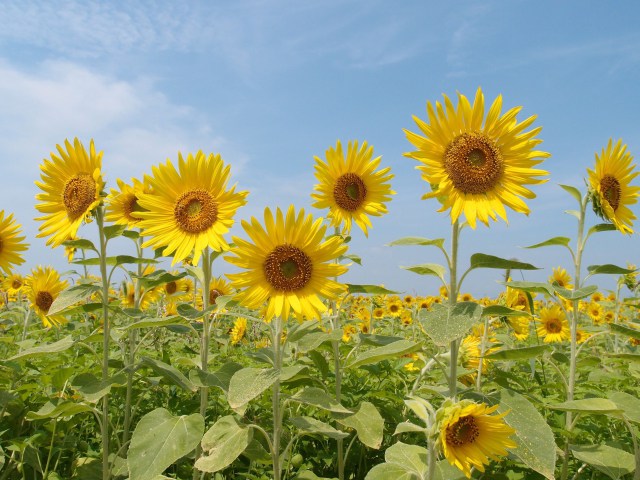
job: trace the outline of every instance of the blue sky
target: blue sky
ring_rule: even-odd
[[[575,220],[562,211],[575,208],[574,200],[558,187],[561,182],[584,188],[583,178],[610,137],[623,139],[634,156],[640,155],[640,96],[636,93],[640,78],[640,7],[636,2],[422,1],[265,1],[117,2],[4,0],[0,5],[0,151],[0,209],[14,213],[32,244],[22,273],[41,263],[67,270],[62,249],[52,250],[36,237],[35,185],[41,161],[66,138],[94,139],[98,149],[104,150],[103,170],[110,188],[118,178],[141,177],[157,164],[200,149],[221,154],[232,167],[232,179],[250,192],[248,205],[238,212],[237,220],[262,216],[263,207],[296,205],[310,209],[314,159],[339,140],[366,140],[393,170],[395,196],[385,217],[376,218],[368,239],[354,229],[350,252],[363,258],[363,266],[354,265],[343,281],[384,285],[391,289],[419,294],[434,294],[437,281],[401,270],[399,266],[442,261],[435,249],[384,246],[402,236],[450,237],[449,217],[437,211],[437,202],[419,200],[427,188],[415,168],[416,162],[401,155],[413,148],[406,140],[402,128],[415,129],[411,116],[426,117],[425,104],[459,91],[471,98],[480,85],[488,102],[502,93],[505,108],[522,105],[521,120],[536,113],[544,148],[553,156],[542,164],[550,173],[550,182],[536,188],[529,218],[509,211],[509,226],[503,222],[462,232],[461,269],[472,253],[479,252],[530,262],[542,268],[517,279],[546,280],[554,266],[570,267],[569,253],[557,246],[534,251],[520,248],[558,235],[575,237]],[[584,264],[640,262],[640,238],[615,232],[600,234],[587,245]],[[470,275],[461,289],[479,295],[499,293],[501,271],[478,271]],[[213,266],[220,275],[231,268],[221,261]],[[595,278],[604,289],[613,287],[612,279]],[[87,225],[79,233],[91,237],[95,226]],[[587,224],[597,223],[592,214]]]

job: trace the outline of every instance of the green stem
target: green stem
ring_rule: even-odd
[[[22,342],[26,339],[30,316],[31,311],[30,307],[28,307],[26,312],[25,317],[21,339]],[[21,345],[20,350],[22,350],[22,346]]]
[[[452,224],[451,247],[451,253],[449,263],[449,275],[450,273],[448,293],[450,309],[456,305],[458,292],[457,275],[458,244],[459,240],[460,226],[458,219]],[[457,394],[457,365],[459,346],[459,340],[453,340],[450,345],[450,362],[449,385],[449,396],[454,400]]]
[[[280,382],[279,377],[273,385],[272,405],[273,421],[272,459],[273,467],[273,476],[274,480],[281,480],[280,450],[282,419],[282,415],[280,401]],[[274,367],[279,374],[282,367],[282,353],[281,349],[282,325],[282,319],[278,316],[272,320],[272,330],[273,334],[272,345],[274,357]]]
[[[570,331],[571,335],[570,344],[570,357],[569,374],[567,394],[567,401],[572,401],[574,397],[576,381],[577,349],[577,333],[579,313],[579,300],[572,301],[573,307],[570,317]],[[584,229],[586,213],[586,209],[589,199],[588,195],[584,195],[580,205],[580,209],[578,221],[578,226],[577,241],[574,262],[575,271],[574,276],[574,281],[575,289],[581,288],[581,267],[582,257],[586,241],[584,237]],[[569,439],[567,438],[564,451],[564,458],[561,473],[561,479],[566,480],[568,476],[569,448]],[[573,421],[572,412],[566,412],[565,428],[569,433],[572,429]]]
[[[100,247],[100,271],[102,282],[103,331],[103,352],[102,375],[102,381],[106,383],[108,381],[109,371],[110,327],[108,314],[109,298],[109,290],[106,259],[107,255],[106,249],[107,241],[104,230],[104,206],[97,207],[95,215],[99,233]],[[102,474],[103,480],[110,480],[109,451],[109,395],[107,392],[102,399],[102,419],[101,426],[102,448]]]
[[[57,425],[57,419],[54,419],[49,450],[43,474],[43,479],[46,480],[48,477],[49,472],[49,468],[52,456],[54,444]]]
[[[482,380],[482,373],[484,360],[484,356],[486,352],[488,337],[489,322],[489,318],[487,315],[485,318],[483,335],[481,341],[480,355],[479,366],[478,364],[476,383],[476,389],[479,393],[481,390]]]
[[[205,313],[210,304],[210,296],[211,272],[212,262],[209,248],[207,246],[203,253],[203,310]],[[209,350],[210,326],[209,313],[203,314],[203,322],[201,342],[201,368],[203,372],[207,372],[208,368],[208,354]],[[204,418],[206,424],[206,413],[208,402],[208,387],[205,386],[200,388],[200,414]],[[202,448],[199,442],[195,452],[195,458],[194,462],[198,460],[202,454]],[[193,479],[202,478],[201,472],[194,468],[193,475]]]

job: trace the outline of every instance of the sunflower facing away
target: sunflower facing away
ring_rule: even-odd
[[[22,233],[20,224],[15,221],[12,213],[6,217],[3,209],[0,213],[0,269],[10,275],[13,266],[23,264],[24,260],[20,253],[27,250],[28,246],[24,241],[26,237],[19,235]]]
[[[101,203],[101,192],[104,186],[101,172],[102,152],[96,153],[93,140],[91,140],[88,154],[80,141],[76,138],[73,145],[65,139],[65,149],[58,145],[56,147],[60,156],[51,153],[51,160],[45,159],[41,167],[41,182],[34,182],[44,193],[36,194],[36,199],[42,202],[36,205],[36,209],[45,215],[35,219],[43,222],[39,228],[40,232],[36,237],[43,237],[50,236],[46,243],[51,246],[56,247],[69,238],[75,238],[78,229],[83,221],[89,218],[91,211]]]
[[[561,342],[570,338],[570,327],[566,316],[559,305],[552,305],[552,306],[541,309],[539,313],[541,323],[537,328],[537,333],[539,337],[544,337],[544,343]]]
[[[491,415],[500,405],[495,405],[491,407],[485,404],[477,404],[468,400],[464,400],[452,406],[444,407],[441,421],[439,425],[439,441],[445,458],[464,473],[466,477],[470,479],[472,466],[484,473],[484,465],[488,464],[490,460],[500,461],[500,457],[508,455],[507,448],[516,448],[516,443],[509,437],[516,432],[504,422],[503,418],[507,412],[495,415]]]
[[[111,189],[109,196],[107,197],[106,220],[115,224],[124,225],[129,229],[135,228],[142,218],[137,215],[137,212],[140,208],[138,204],[138,198],[141,193],[150,193],[150,189],[148,185],[134,178],[133,177],[132,182],[133,185],[129,185],[120,179],[117,180],[119,190]]]
[[[137,203],[145,210],[137,213],[142,219],[138,224],[144,237],[150,237],[142,247],[164,248],[163,256],[173,255],[172,266],[193,254],[193,264],[197,264],[204,249],[209,247],[217,251],[228,250],[228,245],[223,236],[230,229],[234,222],[233,217],[237,209],[245,204],[248,191],[235,192],[235,185],[227,190],[230,173],[230,165],[225,165],[220,155],[206,155],[201,150],[194,155],[189,154],[185,160],[179,152],[178,171],[169,159],[163,164],[153,167],[153,176],[148,179],[152,193],[141,193]]]
[[[548,279],[549,283],[553,284],[556,283],[557,285],[566,289],[573,289],[573,284],[570,282],[572,281],[571,277],[565,269],[561,267],[557,267],[552,269],[552,275]]]
[[[380,216],[388,212],[385,203],[389,201],[395,192],[391,190],[389,182],[393,177],[389,167],[375,171],[380,163],[381,156],[373,159],[373,147],[363,142],[359,149],[357,141],[348,143],[346,159],[343,152],[342,145],[338,140],[335,150],[332,146],[326,152],[326,162],[315,156],[315,176],[320,183],[314,186],[314,190],[318,192],[311,195],[314,200],[313,206],[320,209],[329,208],[328,216],[331,220],[331,224],[337,227],[343,224],[343,232],[349,235],[353,221],[361,228],[367,237],[371,222],[368,216]]]
[[[45,327],[58,326],[63,323],[66,323],[67,319],[61,315],[48,315],[49,309],[62,290],[68,287],[68,283],[60,278],[59,273],[50,266],[44,267],[39,266],[32,270],[31,274],[26,279],[26,287],[27,296],[30,302],[30,306],[39,316]]]
[[[237,247],[230,252],[234,255],[225,257],[227,261],[247,271],[227,275],[235,288],[241,290],[237,298],[241,303],[250,308],[258,308],[268,301],[264,319],[268,321],[277,315],[286,321],[291,314],[309,319],[318,318],[327,308],[320,298],[335,299],[344,291],[344,286],[332,279],[348,271],[346,266],[331,262],[346,252],[347,247],[339,235],[324,240],[326,228],[321,217],[315,220],[302,209],[296,214],[293,204],[284,216],[279,207],[274,216],[270,209],[264,209],[264,228],[253,216],[250,222],[243,221],[242,226],[250,238],[251,242],[236,237],[232,237]]]
[[[418,150],[404,154],[418,161],[422,164],[415,168],[422,172],[422,178],[431,185],[432,192],[423,195],[423,199],[436,197],[442,204],[441,212],[450,209],[452,224],[463,212],[471,228],[476,228],[476,219],[489,225],[489,219],[496,220],[498,216],[507,222],[505,205],[517,212],[528,214],[529,208],[522,198],[531,199],[536,197],[525,185],[545,183],[546,179],[537,178],[548,175],[547,171],[533,168],[551,154],[534,149],[543,141],[536,138],[541,126],[525,132],[537,116],[532,116],[520,123],[515,120],[522,107],[515,107],[501,115],[502,97],[498,96],[489,109],[485,118],[484,95],[479,87],[472,106],[464,95],[458,93],[458,105],[456,110],[449,98],[444,94],[444,105],[437,101],[435,106],[427,102],[428,123],[414,116],[415,121],[422,135],[405,130],[406,137]]]
[[[635,164],[631,164],[633,158],[627,150],[627,145],[623,145],[619,139],[614,146],[611,138],[606,149],[602,150],[601,155],[596,154],[596,161],[594,170],[588,169],[591,196],[595,212],[604,219],[612,222],[619,231],[626,234],[633,234],[632,225],[636,217],[628,206],[636,203],[640,194],[640,186],[631,186],[630,183],[640,172],[634,172]]]

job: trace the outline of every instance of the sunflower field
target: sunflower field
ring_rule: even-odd
[[[609,140],[586,171],[583,189],[561,184],[576,236],[541,238],[526,248],[560,248],[566,252],[566,265],[554,268],[545,283],[522,280],[536,265],[480,253],[459,259],[461,231],[507,219],[507,210],[526,215],[537,185],[548,181],[549,173],[538,166],[551,155],[542,150],[535,116],[518,121],[519,107],[503,112],[501,96],[487,106],[480,88],[471,102],[464,94],[427,104],[426,118],[414,117],[415,131],[404,131],[427,191],[423,197],[451,219],[451,231],[441,238],[407,237],[392,241],[390,248],[423,246],[423,256],[408,271],[440,280],[440,290],[417,296],[375,285],[342,283],[340,279],[360,257],[349,249],[351,234],[365,234],[393,198],[393,174],[366,142],[338,142],[315,160],[314,207],[327,213],[322,219],[292,205],[265,209],[263,217],[240,220],[243,235],[229,235],[249,194],[233,185],[230,166],[220,155],[198,151],[158,165],[143,178],[106,185],[102,152],[77,140],[66,140],[41,164],[36,201],[40,234],[52,248],[65,248],[71,271],[62,273],[49,266],[35,266],[25,278],[17,272],[28,246],[17,218],[3,209],[0,216],[0,480],[119,479],[281,479],[452,480],[469,478],[503,480],[640,479],[640,286],[635,265],[588,265],[582,254],[593,235],[634,235],[632,209],[640,194],[633,157],[622,140]],[[495,298],[478,298],[463,287],[468,273],[490,268],[505,287]],[[129,242],[129,254],[110,254],[110,242],[117,238]],[[602,291],[597,282],[606,275],[617,279],[614,291]]]

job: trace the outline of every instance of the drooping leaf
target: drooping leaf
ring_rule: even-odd
[[[141,418],[133,432],[128,453],[128,461],[130,480],[151,480],[165,470],[176,461],[193,450],[202,439],[204,431],[204,418],[198,413],[190,415],[174,416],[167,410],[163,408],[158,408],[148,413]]]
[[[73,240],[69,240],[62,242],[63,246],[83,250],[92,250],[98,253],[98,251],[95,246],[90,240],[84,239],[75,239]]]
[[[578,300],[590,296],[598,290],[598,287],[595,285],[586,286],[579,289],[573,290],[567,289],[556,284],[553,284],[552,287],[555,292],[560,296],[568,300]]]
[[[184,374],[174,367],[162,361],[148,357],[141,357],[141,364],[150,367],[155,372],[170,382],[188,391],[196,391],[196,387]]]
[[[96,403],[105,395],[109,393],[113,385],[124,385],[126,382],[126,375],[122,373],[103,381],[90,373],[83,373],[76,376],[71,383],[71,386],[76,389],[85,400],[92,403]]]
[[[335,398],[324,391],[323,389],[315,387],[308,387],[297,392],[289,398],[289,400],[317,407],[329,411],[339,413],[346,413],[351,414],[351,411],[340,404]]]
[[[370,448],[376,449],[380,449],[383,440],[384,420],[374,405],[364,400],[357,411],[352,414],[345,414],[333,415],[338,423],[346,427],[355,429],[359,439],[363,444]]]
[[[362,265],[362,262],[361,257],[358,256],[353,254],[347,254],[349,255],[344,255],[344,258],[348,259],[359,265]]]
[[[623,392],[611,392],[609,395],[609,399],[615,403],[617,407],[622,410],[625,417],[629,420],[636,423],[640,423],[640,399],[630,394]]]
[[[164,327],[172,325],[187,325],[187,323],[182,317],[178,316],[169,316],[171,317],[151,318],[143,320],[133,323],[126,325],[120,329],[126,331],[130,330],[145,328],[153,328]]]
[[[228,362],[215,372],[205,372],[200,369],[194,369],[189,372],[189,380],[197,387],[217,387],[221,389],[225,392],[228,392],[231,379],[235,373],[243,368],[240,364],[233,362]]]
[[[63,401],[61,402],[47,402],[36,412],[31,411],[26,414],[25,418],[31,421],[35,420],[50,419],[65,417],[69,417],[79,413],[88,412],[98,412],[94,408],[89,405],[67,401]]]
[[[418,350],[421,348],[421,344],[407,340],[400,340],[384,346],[364,351],[348,362],[346,366],[348,368],[353,368],[380,362],[387,359],[396,358]]]
[[[271,368],[264,369],[252,368],[243,368],[235,373],[232,377],[229,385],[228,398],[229,405],[234,409],[242,407],[262,393],[270,387],[278,380],[280,373],[278,370]]]
[[[490,255],[480,253],[476,253],[471,256],[469,270],[480,268],[500,269],[523,270],[537,270],[539,268],[527,263],[522,262],[515,260],[506,259]]]
[[[622,414],[622,410],[611,400],[603,398],[588,398],[584,399],[574,400],[555,404],[547,405],[548,408],[552,409],[577,413],[613,414]]]
[[[107,240],[114,238],[118,236],[123,235],[122,234],[126,228],[126,225],[109,225],[104,227],[104,234]]]
[[[348,288],[348,292],[351,294],[357,293],[368,294],[381,295],[396,294],[397,292],[389,290],[381,286],[375,285],[366,285],[350,284],[346,284]]]
[[[609,328],[616,333],[624,335],[628,337],[640,340],[640,329],[631,328],[627,326],[619,324],[612,323],[609,324]]]
[[[522,316],[531,317],[530,313],[522,310],[518,310],[512,309],[508,307],[500,305],[491,305],[483,307],[482,313],[482,317],[510,317],[508,316],[524,317]]]
[[[252,429],[238,423],[234,416],[230,415],[219,418],[214,424],[204,435],[201,442],[202,448],[207,453],[196,461],[195,466],[200,471],[212,473],[223,469],[232,463],[249,445],[253,436],[253,431]]]
[[[562,188],[567,192],[580,204],[582,203],[582,195],[579,190],[575,187],[568,185],[558,184]]]
[[[417,265],[409,266],[401,266],[400,268],[416,273],[420,275],[429,275],[438,277],[443,283],[446,283],[445,277],[446,271],[444,266],[438,264],[430,263]]]
[[[421,312],[420,323],[426,333],[437,346],[446,346],[451,342],[467,334],[474,325],[480,321],[482,310],[481,306],[473,302],[459,302],[453,306],[436,304],[432,308],[432,310]]]
[[[522,247],[528,249],[534,249],[547,246],[562,246],[569,247],[570,238],[566,237],[554,237],[547,240],[533,245]]]
[[[328,424],[307,416],[300,417],[293,417],[288,420],[301,431],[309,433],[320,434],[335,439],[342,439],[347,437],[350,435],[340,431]]]
[[[599,274],[607,274],[624,275],[632,273],[637,270],[633,269],[629,269],[621,267],[611,264],[605,264],[601,265],[591,265],[587,267],[587,271],[592,275]]]
[[[526,292],[533,293],[540,293],[545,295],[554,296],[554,291],[551,285],[547,283],[535,282],[512,281],[510,282],[506,282],[505,285],[512,288]]]
[[[600,223],[602,224],[597,224],[591,227],[588,232],[587,237],[590,236],[595,233],[610,231],[616,231],[617,229],[615,225],[610,223]]]
[[[440,238],[436,239],[430,239],[419,237],[403,237],[403,238],[393,241],[386,246],[435,246],[443,249],[445,239]]]
[[[551,350],[552,346],[547,344],[545,345],[538,345],[526,347],[507,349],[497,351],[485,355],[485,359],[498,360],[519,360],[535,358],[541,355],[546,351]]]
[[[75,343],[70,335],[60,340],[50,344],[43,344],[23,350],[23,351],[7,359],[8,360],[15,360],[61,352],[70,348]]]

